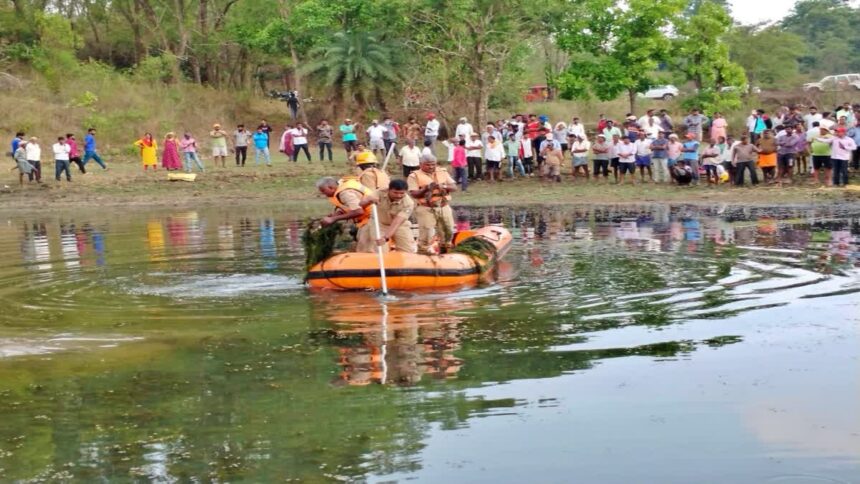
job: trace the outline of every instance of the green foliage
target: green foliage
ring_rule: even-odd
[[[860,72],[860,59],[857,55],[857,49],[860,44],[860,31],[856,28],[860,21],[860,9],[840,0],[800,0],[789,15],[782,21],[781,28],[800,37],[808,49],[800,60],[803,71],[823,75],[838,74],[852,72]]]
[[[587,0],[565,10],[562,18],[557,25],[557,41],[560,47],[573,55],[568,68],[559,76],[559,85],[563,98],[581,98],[593,94],[601,100],[611,100],[623,93],[634,95],[655,85],[654,73],[662,62],[667,61],[671,50],[671,42],[666,33],[667,28],[684,7],[684,2],[680,0],[630,0],[625,6],[612,0]]]
[[[796,85],[799,74],[800,60],[807,54],[808,50],[802,38],[793,33],[783,31],[777,27],[769,27],[762,29],[754,27],[737,27],[727,36],[726,41],[730,49],[731,59],[743,67],[750,83],[755,86],[776,87],[788,88]]]
[[[138,79],[154,82],[169,82],[173,74],[172,66],[177,61],[176,57],[169,54],[163,54],[156,56],[150,56],[142,60],[134,69],[134,74]]]
[[[313,50],[310,57],[317,59],[303,67],[302,72],[309,75],[320,74],[325,85],[340,93],[348,93],[363,106],[376,90],[394,85],[401,79],[401,68],[402,60],[394,44],[375,34],[367,32],[337,32],[332,37],[330,42]]]
[[[343,224],[338,222],[327,226],[321,227],[318,220],[312,220],[308,222],[305,230],[302,235],[301,239],[306,255],[306,271],[315,265],[332,256],[343,232]]]
[[[743,90],[747,83],[743,68],[730,60],[728,46],[724,41],[726,34],[730,31],[733,21],[724,7],[710,0],[704,0],[696,14],[688,18],[681,19],[675,24],[676,33],[674,55],[674,66],[688,80],[693,81],[698,89],[714,91],[710,96],[716,103],[723,97],[731,98],[725,93],[719,93],[722,87],[732,86]]]
[[[741,97],[740,92],[736,91],[726,92],[721,92],[708,89],[709,90],[702,90],[690,96],[684,98],[680,105],[686,110],[690,110],[694,108],[700,109],[705,113],[712,114],[716,112],[726,113],[741,108],[743,104]]]
[[[459,243],[451,249],[451,253],[463,254],[468,256],[475,260],[475,262],[486,263],[494,260],[497,254],[497,250],[494,244],[481,237],[469,237]],[[479,264],[479,267],[485,268],[487,267]]]
[[[84,91],[73,99],[72,98],[71,105],[77,107],[82,107],[91,108],[95,105],[98,100],[98,96],[93,93],[89,91]]]

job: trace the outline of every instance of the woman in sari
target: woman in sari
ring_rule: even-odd
[[[167,133],[165,138],[162,156],[162,167],[169,171],[180,170],[181,168],[181,163],[178,143],[173,132]]]
[[[134,145],[140,149],[140,154],[142,163],[145,171],[151,166],[155,171],[157,168],[157,144],[154,140],[151,133],[145,133],[143,137],[135,142]]]
[[[279,151],[285,154],[290,160],[293,154],[294,148],[292,137],[292,128],[290,124],[285,125],[285,130],[280,139],[279,147]]]

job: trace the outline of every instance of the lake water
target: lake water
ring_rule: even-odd
[[[500,222],[512,230],[516,242],[487,285],[459,292],[404,294],[385,300],[366,293],[312,293],[302,285],[301,219],[287,210],[249,207],[226,210],[17,214],[0,217],[0,480],[326,482],[330,481],[698,483],[860,483],[860,340],[860,207],[761,209],[726,206],[707,208],[657,206],[475,209],[463,214],[475,226]]]

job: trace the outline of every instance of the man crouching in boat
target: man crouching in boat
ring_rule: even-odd
[[[408,184],[403,180],[396,179],[389,182],[388,189],[383,189],[365,197],[360,203],[363,208],[373,204],[377,204],[380,228],[381,238],[376,241],[378,245],[382,247],[384,252],[389,252],[389,241],[393,240],[397,251],[416,253],[415,242],[410,225],[408,221],[415,208],[415,203],[407,194]]]
[[[373,152],[366,149],[365,145],[359,143],[356,150],[350,154],[350,158],[355,162],[359,181],[365,186],[375,191],[388,188],[390,177],[383,171],[377,168],[378,161]]]
[[[321,220],[322,226],[327,226],[339,221],[346,220],[354,222],[358,228],[356,252],[374,252],[376,247],[373,235],[373,230],[370,223],[372,210],[369,203],[364,207],[360,206],[362,199],[373,193],[370,189],[364,186],[355,178],[344,178],[339,181],[331,177],[320,178],[316,184],[318,190],[328,198],[329,202],[336,207],[334,212]]]
[[[438,168],[435,157],[424,155],[421,160],[419,169],[411,173],[407,179],[409,194],[414,198],[418,205],[415,209],[416,219],[419,227],[418,244],[418,253],[430,254],[434,236],[439,235],[440,252],[445,252],[449,247],[453,234],[454,224],[453,215],[450,205],[451,198],[450,193],[456,190],[456,183],[444,168]]]

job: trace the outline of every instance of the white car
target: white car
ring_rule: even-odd
[[[845,74],[841,75],[828,76],[817,82],[803,84],[803,90],[809,92],[814,92],[837,91],[853,89],[854,90],[860,90],[860,74]]]
[[[660,99],[666,101],[670,101],[679,95],[680,91],[673,85],[662,85],[660,86],[655,86],[644,93],[639,93],[637,96],[650,99]]]

